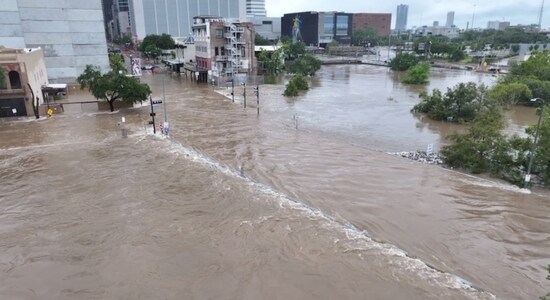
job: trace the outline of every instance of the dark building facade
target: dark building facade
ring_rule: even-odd
[[[353,15],[353,25],[352,27],[353,31],[367,29],[365,28],[370,28],[374,29],[379,36],[388,36],[391,31],[391,13],[357,13]]]
[[[300,12],[296,13],[285,14],[281,19],[281,35],[293,38],[293,32],[294,24],[298,21],[299,31],[297,39],[303,41],[307,45],[318,45],[319,27],[319,16],[317,12]]]
[[[325,46],[333,41],[337,41],[343,44],[351,44],[353,20],[353,14],[338,12],[313,12],[303,12],[286,14],[282,17],[281,22],[282,35],[292,38],[296,35],[294,27],[299,26],[300,30],[297,39],[302,41],[308,46]]]

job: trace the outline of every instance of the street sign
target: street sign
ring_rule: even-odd
[[[426,153],[429,155],[433,154],[433,144],[428,144]]]

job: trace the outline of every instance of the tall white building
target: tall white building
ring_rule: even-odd
[[[401,4],[397,6],[396,19],[396,24],[395,29],[398,30],[406,30],[407,26],[408,12],[408,5],[402,4]]]
[[[447,13],[446,26],[447,27],[452,27],[454,25],[454,21],[455,13],[454,11],[450,11]]]
[[[164,33],[179,37],[192,35],[193,18],[197,16],[213,16],[232,19],[240,19],[244,20],[246,17],[246,0],[132,0],[130,3],[130,16],[133,36],[141,40],[147,35],[152,34],[162,34]]]
[[[246,0],[246,13],[248,18],[259,17],[266,17],[265,0]]]
[[[53,1],[37,0],[0,0],[0,44],[8,48],[42,48],[49,80],[55,83],[73,83],[82,72],[87,64],[97,65],[104,71],[109,70],[109,64],[101,0],[57,0]]]

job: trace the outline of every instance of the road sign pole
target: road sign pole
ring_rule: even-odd
[[[150,97],[150,101],[151,111],[150,115],[152,118],[151,124],[153,125],[153,133],[156,134],[155,117],[154,119],[155,113],[154,114],[153,101],[151,95]]]

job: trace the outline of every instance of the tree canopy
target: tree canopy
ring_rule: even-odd
[[[489,102],[484,98],[487,89],[482,85],[478,87],[474,82],[460,83],[453,88],[448,88],[444,96],[438,89],[434,89],[431,95],[425,92],[420,93],[421,102],[413,107],[412,112],[424,113],[434,120],[441,120],[455,122],[468,122],[473,120],[482,108],[491,106]]]
[[[355,45],[367,45],[365,44],[370,43],[373,45],[379,42],[380,38],[377,33],[375,29],[371,28],[364,28],[366,29],[362,29],[354,31],[352,37],[352,43]]]
[[[151,91],[148,85],[140,83],[136,78],[123,75],[111,71],[105,74],[102,74],[98,66],[87,65],[85,71],[76,79],[82,89],[87,88],[97,100],[104,100],[108,102],[111,111],[114,111],[113,103],[116,101],[136,102],[146,100],[151,93]]]
[[[152,45],[162,50],[167,50],[174,49],[175,47],[175,43],[171,36],[167,34],[163,34],[159,35],[151,34],[153,35],[147,35],[139,45],[139,49],[141,52],[145,52],[147,48],[151,45]]]
[[[430,68],[429,64],[425,63],[423,63],[414,66],[408,70],[406,76],[403,81],[403,83],[408,84],[424,84],[428,83],[428,80],[430,72]]]
[[[256,32],[255,39],[255,45],[259,46],[260,45],[271,45],[274,43],[261,35],[257,33]]]
[[[392,59],[389,63],[390,68],[395,71],[405,71],[414,66],[418,64],[420,60],[419,59],[415,54],[407,53],[401,53],[396,55],[396,57]]]
[[[450,137],[453,144],[443,147],[441,153],[446,164],[452,167],[457,167],[464,168],[474,173],[490,172],[494,174],[501,172],[503,166],[509,164],[512,159],[508,153],[508,149],[506,139],[500,132],[504,125],[503,118],[499,111],[495,109],[484,110],[474,119],[467,134],[455,134]]]

